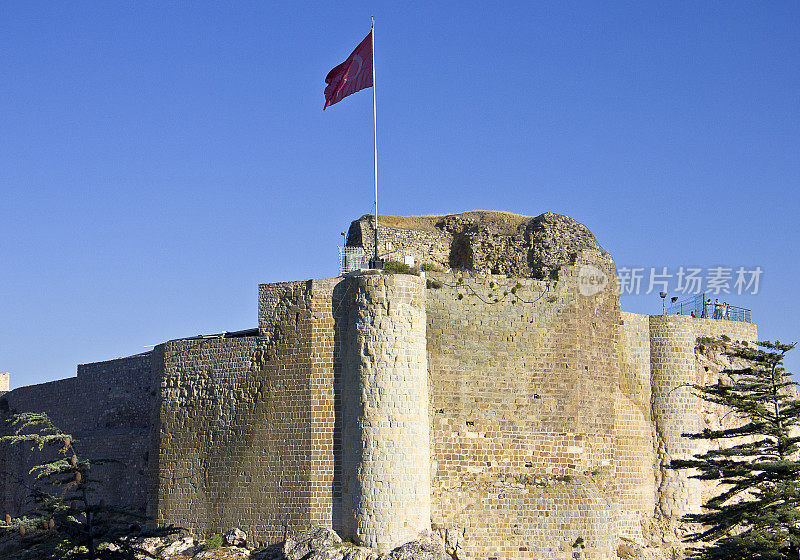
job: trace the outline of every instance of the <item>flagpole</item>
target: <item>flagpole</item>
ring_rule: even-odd
[[[379,252],[378,247],[378,180],[377,157],[377,132],[376,109],[375,74],[375,69],[374,30],[374,17],[372,17],[371,41],[372,43],[372,77],[373,85],[372,89],[373,93],[373,115],[374,149],[374,184],[375,206],[375,219],[374,224],[375,228],[374,237],[374,245],[375,243],[374,253],[375,267],[378,267]]]

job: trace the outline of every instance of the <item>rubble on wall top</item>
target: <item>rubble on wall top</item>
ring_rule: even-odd
[[[413,254],[424,262],[433,262],[447,268],[480,271],[538,278],[555,278],[559,269],[566,264],[573,264],[580,253],[604,254],[604,259],[611,260],[588,228],[570,217],[550,212],[533,217],[501,211],[469,211],[455,214],[423,216],[379,216],[378,224],[382,231],[392,230],[411,233],[420,232],[419,242],[404,237],[402,249]],[[365,215],[352,223],[347,239],[348,246],[372,247],[374,242],[369,232],[373,229],[373,215]],[[438,251],[432,249],[431,239],[438,241]]]

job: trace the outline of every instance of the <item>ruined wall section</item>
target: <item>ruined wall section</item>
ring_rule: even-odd
[[[439,230],[415,229],[387,226],[382,220],[389,217],[380,216],[379,223],[379,242],[378,251],[381,258],[403,261],[406,256],[414,257],[416,267],[426,263],[434,263],[440,266],[449,267],[448,261],[453,237],[451,233]],[[374,254],[375,241],[374,234],[374,217],[369,215],[353,222],[349,228],[346,242],[347,246],[360,246],[364,248],[365,255],[370,259]]]
[[[333,504],[333,430],[334,418],[332,300],[333,281],[307,281],[260,286],[259,327],[263,336],[225,339],[171,341],[156,349],[163,365],[159,390],[158,430],[152,446],[159,454],[151,485],[151,506],[159,523],[179,523],[201,535],[221,531],[238,525],[256,541],[279,542],[285,530],[301,530],[317,524],[330,527]]]
[[[443,270],[471,271],[522,277],[547,278],[554,279],[562,266],[577,264],[580,253],[603,252],[588,228],[569,217],[548,212],[535,217],[495,211],[473,211],[456,214],[412,217],[379,216],[379,253],[381,257],[402,260],[407,256],[413,257],[416,265],[431,264]],[[362,246],[369,257],[374,253],[374,218],[369,214],[351,224],[346,242],[347,246]],[[581,259],[586,260],[585,253]]]
[[[149,465],[149,442],[151,409],[153,405],[151,394],[152,377],[150,353],[140,355],[91,364],[79,365],[77,377],[19,388],[4,394],[0,405],[5,415],[21,412],[43,412],[48,414],[56,426],[75,437],[77,451],[82,458],[95,459],[112,459],[116,461],[93,468],[93,475],[99,482],[97,499],[144,513],[146,502],[146,484]],[[0,479],[4,510],[17,516],[31,506],[27,500],[29,492],[19,481],[29,486],[32,480],[28,472],[32,466],[51,456],[23,446],[4,445],[0,452],[4,475]]]
[[[366,545],[385,551],[418,538],[422,532],[430,531],[430,467],[428,405],[429,400],[425,329],[425,281],[417,276],[399,274],[354,277],[347,280],[352,291],[343,357],[343,480],[344,534]]]
[[[573,558],[576,553],[585,558],[610,558],[616,555],[616,499],[614,483],[615,410],[611,392],[619,376],[620,311],[613,268],[608,271],[610,280],[606,291],[589,297],[578,292],[579,265],[560,269],[557,282],[488,275],[429,275],[442,286],[428,288],[428,359],[431,388],[432,508],[432,522],[449,534],[459,535],[462,558]]]

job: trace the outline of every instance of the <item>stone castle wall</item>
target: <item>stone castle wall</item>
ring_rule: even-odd
[[[319,280],[261,285],[259,292],[259,335],[245,338],[174,341],[156,348],[154,354],[161,365],[157,433],[152,449],[159,452],[151,483],[151,512],[160,523],[181,523],[199,534],[218,532],[236,524],[256,540],[270,543],[280,540],[286,531],[294,532],[318,525],[332,527],[350,537],[385,550],[414,538],[430,525],[427,402],[427,369],[425,361],[424,281],[415,276],[380,276],[374,277]]]
[[[610,390],[617,378],[619,314],[618,299],[612,291],[589,298],[578,294],[576,271],[564,269],[557,282],[486,275],[431,275],[442,287],[428,290],[428,357],[431,385],[432,458],[434,462],[432,520],[435,525],[463,535],[463,556],[467,558],[572,558],[575,543],[583,539],[586,558],[611,558],[615,536],[613,473],[615,426]]]
[[[695,351],[697,337],[719,337],[727,334],[732,340],[753,342],[757,341],[757,330],[754,324],[708,319],[697,319],[687,316],[663,315],[649,317],[650,330],[653,422],[655,430],[654,444],[656,449],[658,513],[667,518],[676,519],[688,513],[699,512],[702,501],[701,482],[690,478],[685,470],[678,471],[666,468],[670,461],[677,459],[687,459],[702,450],[702,442],[683,437],[684,433],[701,431],[704,426],[701,411],[701,401],[692,393],[691,384],[703,382],[698,377],[697,357]]]
[[[228,337],[173,340],[143,355],[79,367],[78,377],[12,391],[0,397],[0,410],[49,412],[57,424],[79,436],[91,455],[120,459],[123,470],[105,472],[109,500],[147,510],[158,523],[181,525],[202,536],[239,526],[256,542],[275,543],[287,534],[319,525],[332,528],[345,537],[386,551],[431,529],[446,536],[450,553],[460,559],[615,559],[621,542],[651,549],[650,558],[669,558],[681,533],[679,516],[696,510],[712,490],[665,466],[701,449],[681,434],[699,429],[709,416],[687,386],[719,374],[695,350],[697,337],[727,335],[733,340],[756,341],[756,325],[678,316],[644,316],[621,312],[613,261],[581,224],[551,213],[532,218],[504,213],[468,213],[410,219],[386,217],[381,234],[397,250],[452,271],[419,276],[379,274],[259,285],[257,330]],[[14,515],[26,507],[13,482],[31,466],[30,457],[14,447],[0,452],[4,506]],[[372,251],[368,219],[352,225],[347,241]],[[608,281],[603,290],[586,295],[582,274],[586,265]]]
[[[621,349],[622,358],[619,370],[619,381],[613,390],[616,426],[615,451],[615,482],[618,487],[620,512],[618,522],[619,535],[643,545],[646,541],[646,528],[655,508],[653,429],[651,403],[651,386],[649,317],[622,312],[623,327]]]
[[[460,558],[598,558],[614,558],[620,536],[645,547],[662,538],[676,540],[677,517],[698,507],[702,496],[685,475],[664,468],[669,461],[696,451],[681,435],[699,425],[702,408],[684,385],[704,376],[694,351],[696,337],[727,335],[734,340],[756,340],[755,325],[678,316],[642,316],[621,312],[613,279],[602,293],[584,297],[577,288],[581,262],[560,268],[558,279],[540,280],[481,274],[379,275],[261,285],[259,292],[259,330],[251,337],[172,340],[147,354],[80,367],[77,378],[14,390],[2,396],[9,411],[46,410],[57,423],[78,434],[94,456],[120,458],[125,469],[108,473],[110,501],[124,497],[137,508],[147,506],[158,522],[180,524],[202,535],[239,525],[258,542],[279,542],[285,533],[322,525],[385,551],[431,527],[451,536]],[[25,503],[7,476],[3,481],[5,509],[16,514]],[[5,468],[20,474],[33,464],[15,449],[0,456]]]
[[[242,527],[255,541],[276,542],[288,531],[302,530],[314,525],[330,526],[339,482],[334,480],[334,429],[335,415],[332,298],[333,281],[322,280],[260,286],[259,336],[234,339],[173,341],[155,349],[162,363],[159,399],[158,437],[152,447],[160,452],[151,482],[151,511],[160,523],[181,523],[201,534],[217,533],[233,526]]]
[[[701,366],[701,358],[695,350],[698,337],[718,338],[725,335],[736,341],[756,342],[758,330],[754,324],[672,315],[648,316],[622,313],[625,339],[620,394],[631,396],[636,406],[618,400],[617,428],[622,431],[625,425],[630,426],[628,437],[617,440],[617,451],[622,459],[617,470],[621,485],[626,486],[624,473],[628,471],[629,505],[626,509],[626,492],[622,491],[621,500],[620,535],[645,544],[655,545],[660,541],[676,544],[687,528],[681,526],[680,516],[700,511],[700,506],[714,490],[689,477],[687,471],[676,471],[668,468],[670,461],[702,452],[704,443],[683,437],[684,433],[700,431],[706,424],[703,402],[692,394],[690,384],[706,382],[705,373],[708,369]],[[642,531],[637,532],[637,517]],[[626,515],[625,509],[638,515]]]
[[[151,355],[149,353],[100,363],[79,365],[77,377],[36,385],[18,388],[4,394],[0,400],[0,407],[5,415],[20,412],[46,412],[56,426],[75,437],[75,448],[81,458],[110,459],[115,461],[93,469],[92,476],[98,480],[98,499],[136,511],[144,512],[147,498],[147,478],[150,465],[149,442],[151,410],[153,402],[151,395],[152,378]],[[32,466],[52,457],[47,451],[40,453],[22,445],[6,446],[0,452],[0,487],[4,510],[12,515],[19,515],[29,507],[28,496],[32,479],[28,472]]]
[[[652,405],[655,433],[656,460],[658,468],[656,475],[657,513],[668,519],[675,519],[699,509],[700,503],[699,481],[689,479],[687,471],[676,471],[667,467],[671,460],[691,457],[698,449],[696,442],[681,435],[688,432],[696,432],[700,427],[700,418],[697,411],[699,405],[690,386],[695,380],[695,354],[694,349],[696,337],[693,323],[696,319],[687,316],[663,315],[650,317]]]

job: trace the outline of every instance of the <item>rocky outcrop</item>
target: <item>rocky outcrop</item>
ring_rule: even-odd
[[[312,557],[318,552],[329,549],[337,549],[342,547],[342,539],[332,530],[322,527],[318,527],[310,531],[296,535],[287,537],[283,546],[283,555],[286,560],[303,560]]]
[[[399,560],[451,560],[445,555],[443,541],[437,535],[425,535],[418,540],[404,544],[385,554],[381,554],[373,549],[359,546],[342,540],[337,533],[327,528],[318,527],[311,530],[287,537],[284,542],[265,548],[246,548],[247,536],[244,531],[234,528],[222,536],[201,540],[186,534],[157,538],[131,538],[127,543],[139,552],[135,555],[138,559],[185,560]],[[43,560],[50,557],[35,553],[19,538],[19,531],[0,532],[0,556],[13,560]],[[119,552],[120,548],[115,545],[99,544],[98,551]],[[35,535],[28,535],[28,539],[34,538],[38,543],[47,534],[41,533],[37,539]]]
[[[283,555],[286,560],[446,560],[443,542],[437,535],[429,534],[422,537],[418,540],[404,544],[385,554],[380,554],[372,549],[344,542],[335,532],[329,529],[319,527],[309,531],[286,539],[283,550]]]
[[[225,543],[229,546],[239,547],[243,547],[246,545],[247,537],[246,533],[240,529],[234,528],[228,532],[224,535],[223,539]]]
[[[383,555],[376,550],[344,541],[331,529],[317,527],[308,531],[288,536],[285,541],[266,548],[248,549],[244,545],[248,536],[236,527],[220,538],[224,545],[219,547],[220,537],[202,540],[186,534],[157,538],[139,538],[130,540],[130,544],[141,550],[136,556],[140,560],[151,559],[170,560],[457,560],[464,558],[462,544],[465,535],[463,530],[437,528],[431,533],[423,535],[417,540],[402,545]],[[634,560],[661,560],[671,557],[672,549],[645,549],[632,541],[623,538],[616,551],[618,557]],[[11,560],[44,560],[50,557],[28,553],[24,548],[11,553],[1,545],[2,557]],[[106,545],[101,545],[99,550],[120,551],[118,547],[110,548]],[[0,533],[0,541],[6,541],[14,535]]]
[[[204,544],[191,536],[187,536],[174,541],[163,548],[158,553],[158,557],[166,559],[179,555],[191,557],[198,553],[204,548]]]
[[[558,271],[562,266],[575,263],[582,258],[592,261],[610,260],[610,256],[601,248],[587,227],[569,217],[549,212],[533,217],[495,211],[473,211],[456,214],[435,216],[409,217],[379,216],[379,255],[386,259],[402,260],[406,257],[413,257],[418,265],[430,264],[441,268],[539,278],[557,278]],[[365,215],[351,224],[347,239],[347,246],[363,247],[367,256],[374,253],[374,221],[372,215]]]

